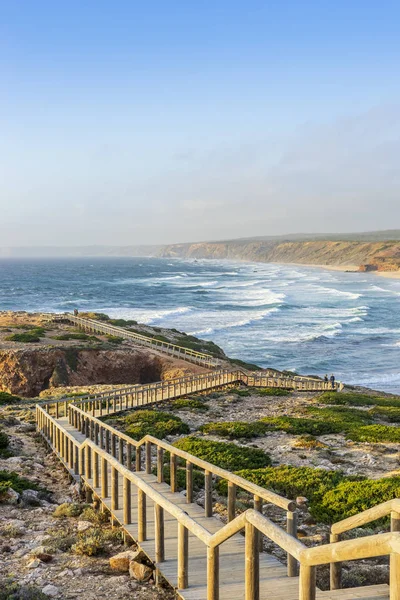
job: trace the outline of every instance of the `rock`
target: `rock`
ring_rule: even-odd
[[[303,496],[300,496],[296,498],[296,504],[299,505],[307,504],[308,500],[307,498]]]
[[[129,572],[130,562],[137,561],[140,556],[141,552],[139,551],[133,551],[127,550],[129,551],[122,552],[112,557],[110,557],[109,561],[110,567],[114,570],[122,572]]]
[[[35,490],[27,489],[22,492],[22,496],[21,498],[24,505],[29,506],[40,506],[39,492]]]
[[[42,589],[42,591],[43,593],[51,597],[55,597],[59,596],[60,593],[58,588],[56,586],[49,584]]]
[[[25,522],[19,519],[12,519],[5,522],[1,527],[2,532],[6,533],[7,532],[10,536],[15,537],[24,535],[26,532]]]
[[[13,505],[18,503],[20,496],[20,495],[11,488],[7,488],[9,489],[2,495],[2,502]]]
[[[36,558],[35,559],[28,563],[28,565],[27,565],[29,569],[34,569],[38,567],[42,564],[40,560],[41,559]]]
[[[153,569],[147,565],[137,562],[134,560],[129,563],[129,575],[134,579],[140,582],[144,582],[148,581],[151,577],[153,573]]]
[[[20,457],[11,457],[6,460],[7,464],[16,465],[20,465],[24,462],[24,458]]]
[[[83,532],[93,527],[93,523],[89,522],[91,521],[80,520],[82,521],[78,521],[77,528],[78,532]]]

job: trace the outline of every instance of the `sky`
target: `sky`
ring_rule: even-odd
[[[183,2],[93,1],[0,0],[0,246],[160,244],[303,232],[347,232],[400,228],[400,35],[400,3],[383,0],[254,2],[218,1]]]

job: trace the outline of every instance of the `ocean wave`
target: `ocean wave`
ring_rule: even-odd
[[[250,324],[254,322],[262,320],[269,315],[279,311],[279,307],[275,307],[264,311],[260,311],[252,313],[248,315],[241,319],[223,323],[223,317],[220,321],[222,320],[222,322],[218,323],[211,327],[202,328],[194,330],[189,332],[190,335],[202,335],[209,334],[228,329],[239,328]]]

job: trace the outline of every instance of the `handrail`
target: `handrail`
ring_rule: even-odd
[[[301,552],[300,557],[301,563],[307,566],[314,566],[357,559],[363,559],[387,555],[400,552],[400,533],[396,532],[382,533],[355,539],[341,541],[333,544],[327,544],[306,549]]]
[[[291,501],[271,491],[261,487],[233,473],[197,457],[151,435],[147,435],[138,441],[123,433],[97,418],[89,414],[75,406],[69,406],[69,409],[78,412],[85,419],[89,419],[93,423],[109,431],[114,435],[137,448],[142,446],[148,442],[152,443],[204,470],[210,472],[214,475],[231,482],[235,484],[239,487],[287,511],[293,511],[297,508],[295,502]]]
[[[353,516],[347,518],[332,525],[331,532],[334,535],[338,535],[355,528],[360,527],[374,521],[389,515],[394,511],[400,513],[400,499],[392,499],[364,511]]]

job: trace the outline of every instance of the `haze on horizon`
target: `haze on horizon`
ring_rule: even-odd
[[[146,5],[135,1],[54,3],[46,0],[12,2],[3,0],[0,11],[0,47],[2,66],[0,105],[0,232],[1,246],[62,246],[164,244],[178,242],[228,239],[305,232],[357,232],[400,228],[400,39],[398,35],[400,4],[387,1],[289,2],[282,5],[263,2],[155,2]]]

